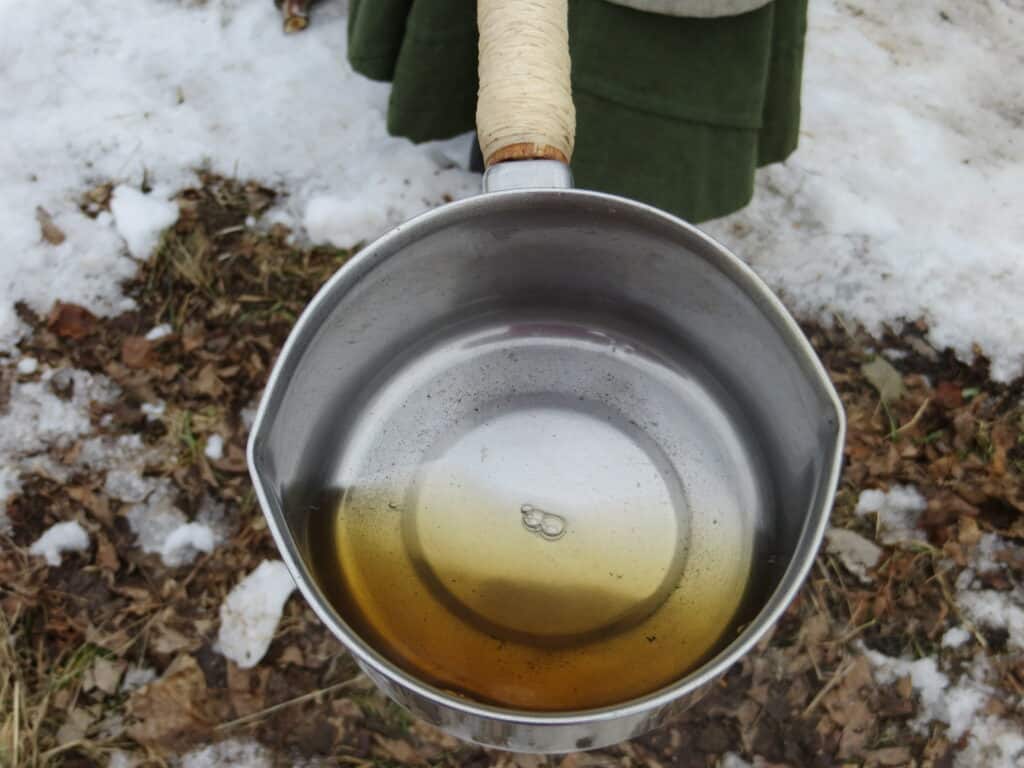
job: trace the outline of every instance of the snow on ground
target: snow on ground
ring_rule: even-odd
[[[107,764],[107,768],[136,768],[138,761],[127,753],[121,750],[115,750],[110,753]]]
[[[182,756],[176,764],[181,768],[228,768],[232,766],[239,768],[269,768],[274,764],[270,753],[258,743],[230,740],[192,751]]]
[[[1018,583],[1012,583],[1012,589],[999,591],[983,588],[978,575],[1000,573],[1006,576],[1006,565],[998,560],[1000,554],[1015,548],[996,534],[987,533],[982,535],[972,554],[969,568],[960,574],[956,583],[956,600],[966,618],[979,627],[1006,631],[1008,647],[1024,651],[1024,586]]]
[[[186,564],[192,561],[198,552],[211,553],[217,542],[217,536],[209,526],[202,523],[191,522],[180,525],[167,535],[160,550],[161,558],[166,565],[173,566]]]
[[[936,657],[924,657],[913,661],[893,658],[869,649],[863,649],[872,664],[876,680],[881,683],[891,683],[908,676],[920,702],[919,713],[913,724],[922,732],[926,732],[931,721],[940,721],[948,726],[946,735],[954,743],[966,734],[967,747],[956,755],[954,764],[959,768],[977,768],[984,765],[993,768],[1012,768],[1024,755],[1024,738],[1015,724],[994,716],[983,716],[988,699],[1000,696],[986,681],[991,672],[984,657],[976,660],[970,669],[954,682],[940,670]]]
[[[156,246],[161,232],[175,223],[179,213],[177,204],[172,200],[168,200],[158,193],[146,194],[127,186],[122,185],[113,190],[110,207],[116,229],[124,240],[130,254],[136,259],[145,260]]]
[[[220,460],[223,456],[224,440],[219,434],[212,434],[207,440],[204,449],[204,454],[210,459],[214,461]]]
[[[7,16],[0,38],[0,254],[0,314],[0,354],[10,353],[23,328],[12,307],[20,299],[44,314],[58,297],[104,314],[131,308],[119,288],[176,218],[175,191],[194,183],[197,168],[264,183],[287,194],[269,217],[316,241],[353,245],[444,199],[475,193],[479,178],[450,166],[466,156],[466,138],[422,148],[385,134],[388,87],[354,75],[345,64],[344,3],[333,1],[318,6],[313,25],[300,35],[284,36],[274,3],[229,1],[107,3],[100,0],[48,0]],[[756,196],[749,208],[705,227],[750,262],[799,314],[864,323],[872,332],[903,319],[926,319],[932,343],[971,359],[975,343],[993,360],[993,376],[1006,380],[1024,371],[1024,320],[1018,301],[1024,281],[1024,97],[1018,72],[1024,59],[1024,8],[1018,0],[823,1],[811,3],[801,145],[789,162],[760,171]],[[90,436],[89,401],[109,402],[120,394],[107,381],[80,371],[39,370],[37,360],[22,358],[0,421],[0,508],[19,488],[19,471],[41,471],[57,478],[69,472],[44,455],[48,447],[82,440],[76,465],[108,472],[107,492],[128,504],[127,518],[143,550],[160,554],[167,565],[184,564],[225,536],[212,505],[190,523],[161,482],[141,475],[148,456],[139,439]],[[922,703],[919,724],[939,719],[969,742],[958,764],[1000,766],[1024,757],[1024,738],[983,708],[992,691],[982,666],[955,675],[942,669],[941,656],[907,661],[868,651],[880,681],[909,674]],[[262,659],[294,585],[282,563],[267,561],[239,583],[221,606],[220,652],[246,668]],[[965,626],[948,629],[941,642],[944,654],[972,641],[973,625],[1006,630],[1010,647],[1024,648],[1024,593],[985,590],[973,576],[996,567],[997,541],[982,539],[972,571],[955,588]],[[864,491],[856,511],[876,516],[881,543],[914,541],[923,499],[911,488]],[[267,757],[252,743],[226,742],[185,755],[182,766],[259,765]],[[830,531],[830,548],[865,579],[875,552],[843,531]],[[115,185],[110,211],[90,218],[80,209],[85,191],[105,182]],[[59,543],[81,544],[66,520],[36,542],[41,556],[59,558]],[[164,405],[144,405],[148,417],[160,418]],[[64,237],[41,235],[48,220]],[[173,330],[159,326],[146,335],[153,340]],[[153,670],[138,670],[132,684],[144,682]],[[211,438],[207,454],[223,450]]]
[[[0,457],[4,466],[11,466],[14,456],[25,455],[45,450],[52,445],[69,447],[74,438],[90,433],[89,402],[111,403],[119,394],[118,388],[104,377],[73,369],[52,369],[48,368],[36,380],[12,382],[7,408],[0,416]]]
[[[108,403],[118,396],[118,388],[102,376],[96,376],[84,371],[65,369],[57,370],[46,368],[36,380],[12,382],[7,406],[0,414],[0,530],[7,526],[6,501],[20,490],[19,471],[30,463],[44,468],[44,474],[60,475],[63,470],[41,455],[51,446],[69,447],[73,440],[92,431],[88,407],[91,401]],[[71,394],[63,398],[59,393]]]
[[[286,566],[280,561],[264,561],[229,593],[221,607],[220,614],[221,621],[217,645],[219,651],[242,668],[251,668],[259,662],[267,651],[281,617],[284,604],[295,588]]]
[[[73,466],[107,472],[104,489],[113,498],[130,504],[125,515],[143,551],[159,553],[166,566],[179,566],[191,562],[199,552],[210,552],[227,535],[222,524],[223,510],[208,498],[192,523],[174,505],[172,484],[165,479],[145,478],[141,473],[146,464],[163,458],[156,449],[146,448],[138,435],[118,437],[91,436],[90,403],[114,403],[121,391],[105,377],[78,370],[45,368],[35,380],[12,381],[6,409],[0,415],[0,532],[9,531],[11,524],[5,512],[7,501],[20,490],[20,474],[40,473],[60,482],[67,479]],[[60,563],[59,551],[88,548],[88,538],[77,522],[65,521],[53,526],[30,548],[30,553],[44,556],[52,566]],[[76,439],[82,441],[71,465],[59,464],[46,455],[51,446],[67,450]]]
[[[173,329],[171,325],[166,323],[164,323],[156,326],[146,333],[144,338],[148,341],[155,341],[164,338],[172,333]]]
[[[166,566],[175,567],[191,563],[200,552],[209,553],[223,540],[225,534],[217,525],[219,515],[210,499],[205,497],[196,522],[189,522],[184,512],[177,507],[175,501],[176,492],[173,483],[166,478],[145,478],[133,470],[108,472],[105,489],[109,495],[131,505],[123,513],[137,539],[138,544],[146,553],[158,553]]]
[[[121,692],[131,692],[151,682],[157,678],[156,671],[150,667],[129,666],[125,672],[121,682],[120,689]]]
[[[155,420],[162,416],[166,408],[166,403],[162,400],[155,403],[144,403],[140,406],[140,410],[144,413],[149,421]]]
[[[345,65],[345,11],[338,1],[318,5],[315,23],[301,35],[285,36],[273,2],[206,1],[110,3],[99,0],[51,0],[10,15],[0,31],[0,122],[5,128],[0,149],[0,250],[19,257],[0,259],[0,348],[9,347],[21,330],[11,305],[18,297],[44,313],[57,297],[108,314],[128,307],[117,286],[137,269],[129,254],[145,259],[161,227],[174,221],[173,206],[166,201],[177,190],[195,182],[194,170],[203,166],[224,175],[255,179],[290,193],[279,216],[296,226],[308,219],[316,237],[349,246],[441,201],[445,193],[458,198],[478,190],[478,178],[438,162],[437,153],[388,136],[384,127],[388,87],[357,76]],[[113,214],[90,219],[78,209],[82,195],[96,184],[114,182]],[[67,238],[57,246],[41,239],[36,207],[42,206]]]
[[[969,640],[971,636],[964,628],[957,626],[949,629],[944,633],[940,643],[943,648],[956,648],[961,646]]]
[[[1024,589],[1017,583],[1008,592],[984,588],[978,575],[1007,570],[999,555],[1014,546],[995,534],[984,533],[970,551],[969,567],[960,573],[956,581],[955,601],[966,626],[953,626],[942,635],[939,654],[913,659],[898,659],[861,647],[873,666],[876,680],[887,684],[908,676],[920,701],[915,726],[924,733],[933,720],[948,725],[947,737],[954,742],[967,735],[967,746],[956,755],[955,765],[963,768],[1016,766],[1024,757],[1024,737],[1014,723],[985,713],[988,700],[1002,696],[990,685],[993,674],[986,657],[980,656],[961,674],[944,671],[944,652],[957,649],[972,640],[972,633],[979,628],[1006,630],[1008,648],[1024,649]],[[859,515],[876,514],[877,540],[889,544],[911,543],[925,539],[916,528],[917,518],[926,505],[922,496],[912,486],[894,486],[889,491],[865,490],[861,494],[854,512]],[[853,572],[860,574],[855,555],[861,549],[840,541],[837,546],[834,529],[829,531],[829,545]],[[854,567],[843,558],[852,558]]]
[[[971,620],[977,624],[995,629],[1004,629],[1008,634],[1008,644],[1015,649],[1024,649],[1024,591],[1017,587],[1014,591],[1008,592],[991,590],[973,591],[965,590],[958,593],[957,602]]]
[[[4,465],[0,465],[0,534],[7,535],[11,533],[11,524],[8,516],[6,512],[6,501],[15,494],[20,487],[18,480],[18,474],[14,467]]]
[[[19,360],[16,367],[17,373],[24,375],[30,375],[38,369],[38,361],[34,358],[26,357]]]
[[[193,181],[193,169],[204,166],[227,175],[257,179],[290,193],[276,215],[316,239],[350,246],[443,199],[475,193],[477,178],[447,165],[465,150],[465,141],[425,148],[385,135],[387,86],[354,75],[345,63],[344,5],[335,1],[319,5],[313,25],[300,35],[285,36],[272,3],[223,0],[114,4],[91,0],[51,0],[11,16],[0,33],[0,115],[6,138],[0,149],[0,246],[20,258],[0,260],[0,349],[20,333],[11,303],[19,297],[44,312],[57,297],[109,313],[127,306],[117,287],[153,245],[160,225],[174,220],[168,196]],[[1011,76],[1024,56],[1024,7],[1006,0],[942,3],[825,0],[811,4],[801,146],[789,163],[761,171],[753,205],[706,228],[740,253],[801,313],[829,318],[836,314],[877,331],[883,323],[922,317],[931,324],[931,340],[970,359],[974,342],[994,360],[993,375],[1006,380],[1024,368],[1024,318],[1016,307],[1024,277],[1024,139],[1020,79]],[[92,184],[117,183],[112,215],[89,219],[78,209],[81,196]],[[67,237],[57,246],[41,239],[36,207],[42,207]]]
[[[44,557],[49,566],[60,566],[63,552],[81,552],[89,549],[90,543],[88,534],[82,526],[76,521],[56,523],[49,528],[30,546],[29,554]]]
[[[1019,299],[1024,282],[1024,96],[1020,74],[1024,56],[1024,6],[1017,0],[972,0],[956,2],[931,0],[826,0],[810,3],[800,147],[788,163],[760,171],[755,201],[744,211],[708,226],[709,231],[736,250],[801,313],[836,314],[874,330],[899,318],[926,318],[935,347],[952,346],[964,359],[971,359],[975,342],[992,358],[994,378],[1005,380],[1020,374],[1024,365],[1024,320]]]
[[[955,768],[978,768],[982,766],[990,766],[994,768],[1019,768],[1024,757],[1024,738],[1018,726],[994,716],[979,716],[971,725],[971,736],[965,749],[957,755],[954,761]]]
[[[734,753],[731,752],[724,755],[720,764],[720,768],[752,768],[751,764],[744,760]]]
[[[865,490],[860,494],[854,513],[861,516],[875,513],[880,542],[887,544],[907,543],[915,541],[926,542],[927,538],[924,533],[916,528],[918,518],[927,505],[926,501],[916,489],[910,486],[895,485],[888,493],[878,490]]]
[[[978,574],[1007,570],[998,559],[999,553],[1012,547],[997,535],[985,533],[970,552],[970,567],[962,572],[957,579],[955,599],[960,616],[969,624],[950,628],[941,637],[939,654],[913,659],[893,658],[861,646],[873,666],[875,679],[881,683],[890,683],[908,676],[920,702],[914,726],[925,733],[931,722],[938,721],[947,724],[947,736],[953,743],[966,736],[966,747],[955,756],[956,768],[1010,768],[1024,761],[1024,736],[1017,725],[985,711],[990,699],[1006,698],[991,685],[994,675],[988,657],[977,655],[968,667],[957,673],[946,670],[945,655],[971,641],[974,628],[1001,629],[1007,631],[1007,646],[1018,650],[1024,648],[1024,589],[1017,583],[1008,592],[983,589]],[[905,530],[907,509],[919,508],[916,490],[897,486],[887,494],[877,491],[864,491],[857,505],[878,513],[882,539],[886,536],[885,515],[895,508],[899,530]]]

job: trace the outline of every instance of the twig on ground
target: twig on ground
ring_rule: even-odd
[[[931,398],[926,398],[911,419],[905,424],[896,429],[894,433],[895,435],[899,435],[914,428],[923,416],[931,402]]]
[[[848,661],[841,666],[826,684],[815,696],[803,711],[802,716],[807,717],[820,703],[823,699],[834,687],[840,683],[853,666],[854,661]]]
[[[216,726],[214,730],[218,732],[223,731],[258,720],[281,709],[333,692],[360,682],[364,679],[364,675],[358,673],[356,676],[324,688],[313,691],[271,706],[259,711]]]

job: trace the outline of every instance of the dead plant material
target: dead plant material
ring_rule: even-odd
[[[93,333],[97,324],[97,319],[91,312],[77,304],[60,302],[58,301],[54,306],[48,318],[48,327],[61,338],[76,340],[80,340]]]
[[[133,693],[128,702],[127,713],[138,721],[128,728],[128,734],[141,744],[169,748],[177,748],[210,737],[214,724],[219,718],[208,695],[204,675],[193,656],[183,655],[175,658],[160,679]]]
[[[107,376],[124,392],[117,404],[93,406],[94,438],[111,444],[129,437],[151,453],[142,474],[170,482],[175,504],[190,518],[216,508],[229,535],[213,553],[177,570],[141,550],[124,516],[130,504],[107,493],[106,472],[66,464],[83,446],[61,446],[40,457],[71,473],[60,481],[34,470],[19,478],[23,489],[6,507],[14,531],[0,563],[0,668],[0,762],[30,766],[104,763],[103,751],[113,744],[137,757],[165,760],[188,745],[228,736],[254,738],[291,763],[323,757],[349,765],[516,766],[669,766],[708,768],[730,751],[760,765],[949,765],[965,744],[950,744],[940,724],[923,733],[913,725],[920,703],[907,683],[876,684],[862,648],[909,659],[944,653],[964,669],[983,656],[999,678],[990,682],[1007,701],[1024,689],[1024,657],[983,627],[961,649],[942,648],[942,635],[959,621],[954,582],[989,535],[1024,541],[1023,383],[993,384],[983,358],[969,366],[928,345],[919,326],[875,338],[855,329],[805,327],[844,401],[849,423],[843,475],[832,523],[873,539],[872,522],[853,513],[861,491],[910,483],[929,503],[918,524],[929,542],[916,548],[887,546],[867,585],[825,554],[768,639],[712,687],[702,701],[647,736],[613,748],[552,758],[507,755],[464,744],[414,719],[365,683],[354,684],[357,667],[299,598],[290,601],[269,654],[254,670],[236,670],[215,649],[218,608],[237,576],[278,555],[245,475],[246,424],[282,343],[310,297],[351,254],[334,248],[294,246],[285,228],[251,226],[276,198],[268,188],[202,175],[200,186],[179,193],[180,218],[126,289],[137,308],[117,317],[97,318],[74,304],[58,304],[47,319],[18,310],[34,330],[19,349],[49,368],[78,368]],[[24,552],[47,525],[73,518],[86,522],[95,545],[89,554],[48,570]],[[1001,571],[977,576],[991,589],[1005,589],[1024,579],[1024,560],[1013,547],[999,554]],[[110,184],[87,193],[82,208],[93,215],[109,203]],[[214,433],[223,439],[223,456],[210,460],[203,451]],[[145,341],[150,328],[169,323],[173,332],[157,342]],[[1024,725],[1021,711],[1008,706],[998,715]],[[0,400],[13,375],[0,379]]]
[[[65,241],[66,237],[64,232],[54,223],[51,215],[46,209],[41,206],[37,206],[36,211],[36,218],[39,225],[42,238],[51,245],[59,245]]]

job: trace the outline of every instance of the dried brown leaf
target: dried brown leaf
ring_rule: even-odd
[[[195,382],[194,387],[197,392],[213,398],[219,397],[224,391],[224,385],[217,376],[216,369],[212,363],[208,363],[200,370]]]
[[[435,744],[442,749],[450,751],[456,749],[460,746],[459,740],[422,720],[416,719],[409,730],[420,740]]]
[[[181,338],[182,349],[185,354],[188,354],[203,346],[205,339],[205,328],[202,322],[196,321],[190,321],[184,326]]]
[[[125,629],[121,629],[111,632],[102,632],[98,629],[90,625],[86,628],[85,635],[85,640],[91,644],[115,653],[121,652],[130,642],[132,638]]]
[[[860,755],[871,738],[872,733],[878,722],[865,701],[855,700],[847,703],[843,710],[844,718],[837,756],[842,759],[852,758]]]
[[[128,336],[122,341],[121,356],[122,361],[128,368],[139,369],[148,368],[156,362],[156,356],[153,344],[143,336]]]
[[[955,432],[954,447],[959,451],[967,451],[972,445],[978,432],[977,417],[968,409],[961,409],[954,418],[953,423]]]
[[[210,462],[214,467],[224,472],[235,474],[243,474],[247,472],[247,465],[244,451],[239,447],[233,444],[228,444],[225,455],[222,459]]]
[[[101,184],[86,192],[85,196],[88,201],[102,207],[107,207],[112,194],[113,185],[110,182]]]
[[[861,371],[865,377],[878,392],[883,402],[890,403],[900,398],[906,392],[902,376],[885,358],[879,356],[861,366]]]
[[[975,545],[980,541],[982,533],[976,519],[973,517],[966,517],[959,518],[957,539],[960,544],[969,547]]]
[[[928,500],[927,508],[920,518],[919,523],[924,528],[935,528],[951,524],[966,517],[976,517],[979,512],[977,507],[967,502],[954,492],[944,489]]]
[[[44,240],[53,245],[58,245],[64,242],[66,238],[65,234],[53,221],[51,215],[46,209],[41,206],[37,206],[36,211],[36,219],[40,226],[41,234]]]
[[[557,764],[559,768],[608,768],[617,764],[624,765],[633,765],[637,764],[631,758],[627,758],[629,762],[618,763],[612,756],[605,752],[575,752],[567,755],[563,758]],[[624,746],[629,746],[627,742]]]
[[[153,650],[159,654],[174,654],[184,650],[191,651],[196,650],[201,644],[199,637],[190,637],[175,629],[159,621],[154,627],[154,635],[152,643]]]
[[[419,765],[425,762],[422,756],[408,743],[402,740],[386,738],[374,733],[374,739],[386,756],[394,759],[403,764],[415,765]]]
[[[97,320],[93,314],[80,305],[57,301],[48,317],[48,328],[61,337],[75,340],[84,338],[93,332],[96,328]]]
[[[1004,422],[1000,422],[994,426],[991,432],[992,452],[991,464],[993,473],[996,477],[1006,475],[1007,467],[1007,453],[1016,444],[1018,436],[1017,431],[1010,425]]]
[[[116,549],[107,536],[102,533],[97,533],[96,536],[97,545],[96,549],[95,564],[99,567],[112,573],[116,572],[119,567],[119,560]]]
[[[936,387],[934,392],[932,398],[939,406],[948,410],[954,410],[961,407],[964,402],[961,387],[954,383],[947,381],[940,381]]]
[[[231,704],[234,710],[234,717],[243,717],[266,708],[266,694],[268,678],[271,670],[265,666],[248,670],[243,670],[233,663],[229,661],[227,665],[227,685]]]
[[[305,659],[303,653],[297,646],[293,644],[286,647],[279,658],[280,663],[297,665],[298,666],[305,666]]]
[[[63,722],[57,732],[56,738],[59,745],[64,745],[84,739],[89,728],[96,719],[95,715],[82,707],[75,707],[66,714]]]
[[[207,688],[203,672],[194,658],[188,655],[180,655],[170,665],[161,678],[135,691],[128,700],[128,712],[138,721],[127,729],[128,735],[143,744],[172,747],[208,737],[212,724],[211,713],[207,705]]]
[[[909,747],[888,747],[869,751],[864,755],[867,759],[866,766],[899,766],[911,764],[913,755]]]
[[[109,502],[106,496],[97,494],[90,488],[86,486],[70,486],[65,490],[69,496],[87,509],[96,520],[108,526],[113,525],[113,516],[110,509]]]
[[[86,676],[86,691],[95,688],[107,694],[113,694],[117,692],[120,681],[128,665],[126,661],[110,660],[99,655],[93,663]]]

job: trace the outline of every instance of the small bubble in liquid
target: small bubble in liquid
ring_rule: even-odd
[[[560,516],[535,507],[530,504],[523,504],[520,509],[522,516],[522,521],[525,528],[547,540],[557,540],[564,535],[566,527],[565,520]]]
[[[541,527],[544,517],[544,513],[529,504],[523,504],[521,510],[523,524],[528,530],[537,531]]]
[[[547,538],[552,539],[560,537],[565,531],[565,527],[564,520],[559,516],[548,513],[544,517],[541,524],[541,533]]]

